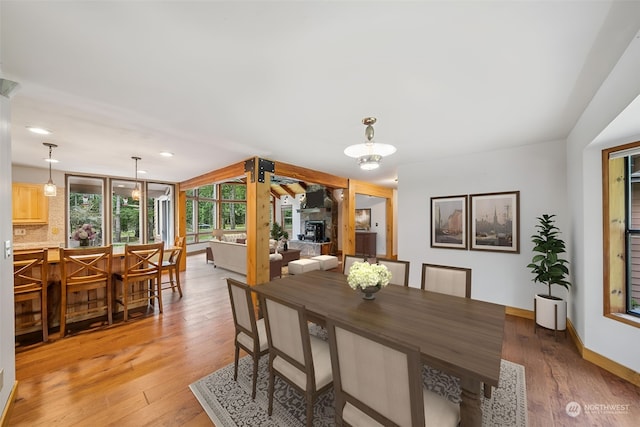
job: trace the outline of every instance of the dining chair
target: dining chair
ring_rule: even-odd
[[[386,266],[391,273],[391,277],[390,284],[405,286],[409,286],[409,276],[410,262],[406,261],[387,259],[380,258],[377,260],[377,264]]]
[[[343,267],[343,274],[348,275],[350,269],[352,265],[356,262],[364,262],[365,260],[364,256],[359,256],[346,254],[345,256],[344,254]]]
[[[235,328],[234,381],[237,381],[239,353],[241,348],[250,355],[252,356],[253,364],[252,399],[255,399],[259,359],[269,351],[265,324],[264,318],[256,320],[255,310],[253,304],[250,287],[246,284],[238,281],[231,278],[227,278],[227,282],[233,316]]]
[[[166,250],[166,252],[170,252],[168,258],[166,257],[167,253],[163,253],[163,257],[167,258],[162,260],[162,273],[168,272],[169,280],[161,284],[170,284],[170,286],[162,287],[162,290],[171,289],[174,293],[177,287],[181,299],[183,295],[180,280],[180,265],[184,249],[185,238],[183,236],[179,236],[174,239],[174,246]]]
[[[48,272],[48,249],[39,249],[38,250],[20,251],[14,252],[13,260],[14,293],[15,313],[16,319],[21,319],[16,321],[16,328],[29,327],[41,324],[43,342],[48,342],[48,323],[47,300]]]
[[[60,336],[64,337],[67,333],[67,325],[71,319],[76,318],[83,320],[90,318],[96,313],[106,312],[108,324],[112,325],[112,245],[107,246],[70,248],[59,248],[61,286],[60,319]],[[79,292],[87,292],[87,297],[76,297]]]
[[[161,288],[162,276],[161,262],[164,251],[164,242],[147,244],[125,245],[124,252],[124,270],[114,275],[115,279],[123,284],[117,291],[116,302],[123,306],[124,316],[124,321],[128,321],[130,308],[138,307],[143,303],[153,306],[157,299],[159,313],[163,313]]]
[[[417,347],[353,325],[345,318],[330,314],[326,321],[328,331],[335,397],[336,425],[363,426],[384,425],[421,427],[427,425],[442,427],[458,425],[460,418],[459,406],[439,395],[426,389],[422,381],[420,351]]]
[[[319,338],[309,334],[307,317],[304,306],[295,304],[271,297],[261,296],[261,303],[265,319],[269,349],[269,356],[268,415],[272,415],[275,376],[277,375],[303,394],[307,403],[306,414],[306,425],[310,427],[313,423],[313,414],[315,399],[322,393],[330,388],[332,384],[331,364],[328,343]]]
[[[471,269],[459,267],[422,263],[422,270],[421,289],[455,296],[471,298]]]

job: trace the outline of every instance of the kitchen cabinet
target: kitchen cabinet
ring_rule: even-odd
[[[48,221],[48,200],[44,193],[43,185],[39,184],[17,183],[13,183],[12,188],[12,214],[13,224],[46,224]]]

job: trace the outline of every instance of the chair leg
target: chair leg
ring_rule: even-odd
[[[176,266],[175,275],[176,273],[176,284],[179,294],[179,295],[181,299],[183,295],[182,292],[180,280],[180,272],[178,268],[178,266]]]
[[[237,381],[238,366],[239,354],[239,347],[236,342],[235,350],[234,361],[234,381]]]
[[[273,405],[274,383],[275,379],[274,377],[274,373],[272,365],[272,361],[270,361],[269,374],[268,395],[268,415],[270,416],[272,415]]]
[[[313,423],[314,401],[314,400],[313,396],[307,393],[306,399],[307,403],[307,408],[306,413],[307,419],[306,423],[307,427],[312,427]]]
[[[253,367],[252,388],[252,400],[255,400],[258,370],[259,356],[256,352],[253,355]]]
[[[43,342],[48,342],[48,318],[46,289],[47,283],[43,283],[43,289],[41,292],[41,320],[42,330]]]
[[[157,295],[158,303],[159,313],[163,313],[162,296],[162,282],[161,278],[158,278],[156,282]]]
[[[66,334],[66,314],[67,296],[66,294],[67,290],[63,287],[61,290],[61,294],[60,315],[60,338],[64,338]]]

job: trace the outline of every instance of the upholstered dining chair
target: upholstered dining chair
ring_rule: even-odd
[[[364,256],[359,256],[346,254],[345,256],[344,254],[343,267],[343,274],[348,275],[350,269],[352,265],[356,262],[364,262],[365,260]]]
[[[405,261],[379,258],[377,261],[378,264],[386,266],[391,273],[391,277],[390,284],[405,286],[409,286],[409,275],[410,263],[409,261]]]
[[[162,280],[162,269],[161,262],[164,251],[164,242],[133,245],[125,245],[124,260],[124,271],[115,274],[115,279],[123,284],[117,293],[116,302],[123,306],[124,316],[124,321],[128,321],[130,308],[139,306],[143,302],[153,305],[157,299],[159,313],[163,313],[161,284]]]
[[[179,236],[174,239],[174,246],[168,250],[170,253],[168,258],[162,260],[162,273],[168,272],[169,280],[161,284],[168,284],[171,286],[162,287],[162,290],[171,288],[174,293],[177,287],[181,299],[183,295],[180,282],[180,265],[183,253],[185,249],[184,247],[185,237]],[[166,253],[162,255],[166,258]]]
[[[310,427],[313,423],[313,414],[314,404],[317,396],[331,387],[332,383],[331,363],[328,343],[319,338],[310,335],[304,306],[298,305],[270,297],[261,296],[261,305],[264,312],[269,348],[269,359],[268,414],[272,415],[275,376],[277,375],[303,394],[307,403],[306,414],[306,425]]]
[[[471,269],[466,268],[423,263],[422,270],[421,289],[460,297],[471,298]],[[484,393],[487,398],[491,398],[491,386],[484,384]]]
[[[462,297],[471,298],[471,269],[466,268],[423,263],[422,270],[421,289],[436,292]]]
[[[43,248],[38,250],[16,251],[13,256],[14,293],[15,313],[16,318],[20,318],[20,322],[16,321],[16,327],[28,327],[41,324],[43,342],[48,342],[48,323],[47,300],[48,272],[48,250]]]
[[[415,346],[376,334],[374,330],[367,330],[354,326],[343,318],[329,315],[326,322],[328,331],[334,383],[336,418],[337,425],[364,426],[378,425],[411,426],[457,426],[460,418],[459,405],[453,403],[433,392],[427,390],[422,383],[420,352]]]
[[[231,278],[227,278],[227,282],[233,316],[235,328],[235,335],[234,374],[234,381],[237,381],[239,351],[242,349],[253,357],[252,399],[255,399],[259,359],[264,355],[268,353],[268,342],[264,320],[263,318],[256,320],[255,310],[253,304],[250,287],[246,284],[238,281]]]
[[[112,245],[97,247],[59,248],[61,288],[60,336],[64,337],[67,332],[67,325],[72,318],[79,317],[85,320],[90,314],[105,312],[108,324],[112,325]],[[87,292],[91,297],[76,300],[75,294],[81,292]]]

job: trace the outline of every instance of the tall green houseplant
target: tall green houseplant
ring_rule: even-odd
[[[552,285],[556,285],[561,286],[569,290],[571,283],[565,279],[570,274],[567,265],[569,262],[558,255],[566,252],[565,242],[558,237],[560,233],[559,228],[554,224],[556,215],[543,214],[542,216],[537,218],[539,222],[536,226],[538,230],[537,234],[532,235],[531,238],[534,245],[533,252],[539,253],[533,256],[531,263],[527,267],[531,269],[534,275],[533,282],[539,282],[548,286],[548,296],[552,298],[551,289]]]

